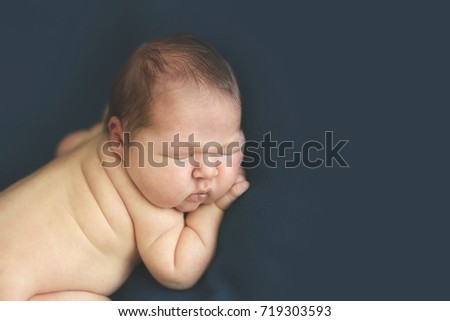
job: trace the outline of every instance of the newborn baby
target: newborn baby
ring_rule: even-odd
[[[239,90],[233,73],[227,62],[210,46],[191,36],[173,36],[159,39],[141,46],[131,55],[114,83],[103,124],[68,136],[58,147],[58,156],[44,167],[0,193],[0,300],[106,300],[127,278],[135,266],[142,260],[155,279],[165,286],[175,289],[185,289],[194,285],[204,272],[214,256],[219,228],[224,212],[249,186],[240,167],[244,137],[240,126],[241,110]]]

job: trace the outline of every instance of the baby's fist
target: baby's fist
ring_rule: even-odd
[[[241,168],[235,182],[226,194],[216,201],[215,204],[218,207],[223,210],[225,210],[240,196],[247,191],[250,185],[250,184],[246,179],[244,170]]]

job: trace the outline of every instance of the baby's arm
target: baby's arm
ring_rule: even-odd
[[[91,129],[79,130],[75,131],[65,136],[60,142],[57,147],[56,152],[56,157],[63,155],[73,150],[88,140],[102,132],[102,124],[98,123],[90,128]]]
[[[109,106],[106,106],[103,113],[102,121],[87,129],[78,130],[70,133],[65,136],[59,143],[56,150],[56,157],[63,155],[73,150],[102,131],[104,122],[109,110]]]
[[[149,270],[158,281],[165,286],[176,289],[185,289],[194,285],[205,271],[212,259],[215,252],[219,229],[225,210],[241,195],[248,189],[249,185],[243,174],[239,174],[235,183],[227,193],[214,203],[203,205],[193,212],[187,214],[185,218],[181,215],[180,220],[157,236],[153,233],[149,233],[143,242],[138,242],[139,251],[142,259]],[[137,228],[137,237],[139,241],[139,230],[144,231]]]

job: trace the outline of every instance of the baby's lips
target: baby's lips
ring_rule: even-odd
[[[201,202],[205,201],[208,198],[209,194],[207,193],[195,193],[197,194],[192,194],[186,198],[190,201],[195,202]]]

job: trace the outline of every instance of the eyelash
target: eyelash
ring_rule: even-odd
[[[172,159],[180,160],[189,158],[193,156],[194,155],[183,156],[183,157],[172,155],[162,155],[165,157],[174,158]],[[232,154],[213,153],[212,153],[207,153],[213,157],[220,157],[227,156],[231,156]]]

